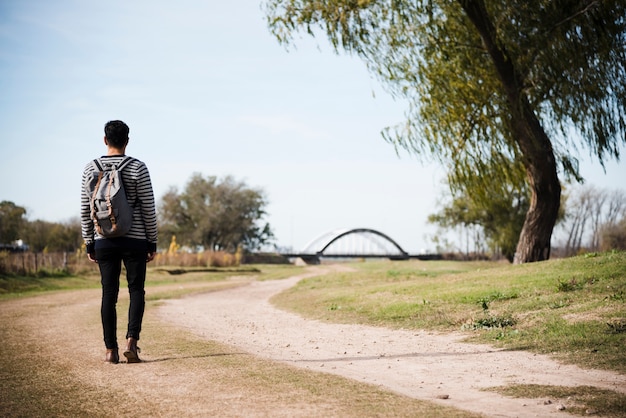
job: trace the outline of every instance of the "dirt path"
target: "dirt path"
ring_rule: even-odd
[[[423,400],[493,417],[524,417],[569,416],[566,411],[556,411],[556,405],[544,405],[543,400],[511,399],[479,389],[517,382],[557,385],[589,385],[626,393],[626,376],[560,365],[545,357],[521,352],[499,351],[487,346],[459,343],[461,335],[444,335],[351,325],[335,325],[308,320],[273,307],[269,302],[271,296],[297,283],[304,275],[285,280],[254,282],[235,288],[217,290],[216,284],[178,284],[174,287],[200,287],[208,293],[177,300],[149,302],[141,340],[143,364],[134,365],[108,365],[103,363],[103,349],[99,315],[100,291],[96,289],[67,292],[51,292],[39,296],[1,301],[0,310],[0,416],[13,417],[83,416],[96,417],[118,416],[183,417],[310,417],[314,416],[359,418],[381,414],[361,408],[358,400],[366,397],[377,405],[385,405],[389,416],[449,416],[411,399]],[[405,395],[413,404],[375,392],[368,386],[344,389],[343,383],[321,381],[312,373],[297,376],[300,385],[292,385],[293,370],[276,366],[278,362],[318,372],[332,373]],[[120,328],[123,324],[128,295],[122,290],[118,311]],[[307,274],[321,274],[327,266],[321,266]],[[150,288],[147,293],[165,291],[164,287]]]
[[[566,412],[557,410],[557,405],[534,399],[513,399],[480,389],[516,383],[529,384],[578,386],[587,385],[626,393],[626,376],[604,371],[584,370],[579,367],[559,364],[546,356],[536,355],[525,352],[497,350],[490,346],[461,343],[462,334],[442,335],[428,332],[402,331],[355,325],[338,325],[303,319],[299,316],[276,309],[268,302],[272,296],[294,285],[304,277],[321,273],[322,266],[312,272],[285,280],[257,282],[239,288],[168,301],[158,309],[160,318],[210,340],[219,341],[260,357],[317,371],[336,374],[360,381],[378,385],[410,397],[435,402],[494,417],[520,417],[567,416]]]

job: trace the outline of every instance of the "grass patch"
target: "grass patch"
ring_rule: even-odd
[[[173,285],[181,285],[178,291],[171,289],[154,293],[160,296],[150,296],[158,298],[179,297],[186,293],[194,293],[189,288],[195,285],[224,281],[233,277],[244,277],[250,280],[258,280],[283,279],[298,273],[301,267],[278,265],[253,265],[251,266],[217,268],[162,266],[148,269],[146,284],[147,289],[168,284]],[[0,276],[0,300],[26,296],[32,296],[43,292],[87,289],[100,287],[100,277],[97,271],[79,275],[72,275],[66,272],[57,271],[53,272],[43,270],[36,275],[24,276],[11,275],[7,276]],[[124,288],[124,269],[121,278],[121,287]]]
[[[569,387],[561,386],[532,385],[512,385],[504,387],[497,387],[486,389],[509,397],[543,399],[545,403],[560,404],[565,407],[565,412],[582,416],[623,417],[626,410],[626,395],[617,392],[586,386]]]
[[[86,276],[74,276],[66,274],[46,274],[35,276],[10,276],[0,277],[0,299],[13,298],[28,295],[32,295],[43,292],[62,290],[72,290],[94,288],[100,286],[100,280],[99,276],[92,275]]]
[[[527,350],[551,355],[560,360],[587,368],[599,368],[626,373],[626,300],[626,252],[610,252],[520,265],[513,265],[491,262],[419,261],[373,261],[349,264],[355,271],[329,274],[303,280],[296,286],[275,297],[273,303],[311,318],[338,323],[358,323],[396,328],[433,330],[442,332],[464,330],[471,341],[489,343],[503,348]]]

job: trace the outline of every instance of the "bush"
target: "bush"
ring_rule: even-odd
[[[239,266],[240,262],[240,256],[237,254],[233,254],[221,251],[216,252],[212,251],[203,251],[205,252],[191,253],[186,252],[164,253],[158,253],[154,261],[154,266],[167,266],[190,267],[232,267]]]

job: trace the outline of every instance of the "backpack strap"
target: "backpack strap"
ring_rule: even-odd
[[[90,204],[91,208],[91,217],[94,223],[95,228],[99,234],[101,232],[101,228],[98,222],[96,214],[96,208],[95,201],[97,197],[98,190],[103,176],[103,171],[99,169],[98,174],[98,178],[92,195]],[[98,166],[97,160],[94,160],[96,166]]]
[[[126,156],[117,166],[117,170],[120,171],[122,171],[128,164],[134,160],[134,158],[129,156]]]
[[[117,164],[117,170],[120,171],[124,169],[128,164],[134,160],[134,158],[129,156],[126,156],[121,162]],[[97,171],[104,171],[103,165],[101,160],[99,159],[93,159],[92,164],[96,170]]]
[[[99,159],[95,159],[92,161],[92,165],[96,170],[97,171],[101,172],[103,171],[103,167]]]
[[[127,156],[118,164],[117,165],[117,170],[120,174],[120,180],[124,186],[122,171],[122,170],[134,160],[135,160],[133,157]],[[134,203],[130,206],[134,207]]]

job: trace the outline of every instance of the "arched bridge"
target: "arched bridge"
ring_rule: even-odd
[[[316,264],[320,262],[320,258],[387,258],[395,260],[405,260],[411,257],[403,248],[391,238],[383,233],[373,229],[363,228],[356,228],[354,229],[342,229],[331,231],[320,236],[309,242],[300,253],[282,254],[290,258],[301,258],[306,262],[310,264]]]

